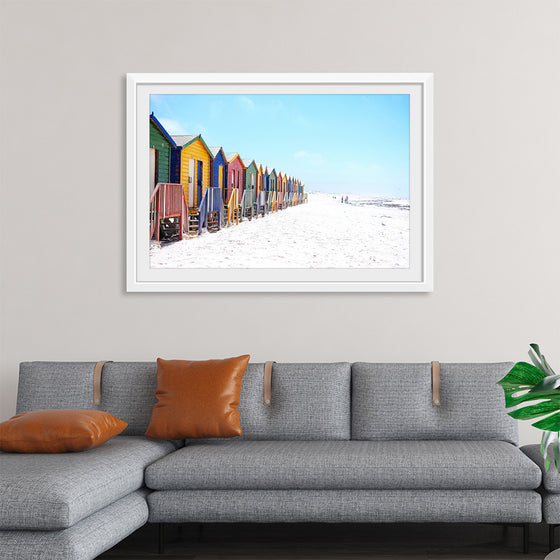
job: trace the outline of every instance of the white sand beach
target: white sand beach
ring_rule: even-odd
[[[162,245],[152,240],[150,248],[150,267],[155,268],[409,268],[409,214],[408,201],[372,199],[349,195],[349,204],[340,203],[341,195],[310,192],[307,204],[292,207],[226,228],[214,233],[204,232],[198,237]]]

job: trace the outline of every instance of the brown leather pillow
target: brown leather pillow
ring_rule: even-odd
[[[156,397],[158,402],[154,405],[149,425],[145,435],[152,438],[172,439],[216,437],[231,437],[241,435],[241,430],[238,411],[242,377],[251,356],[245,355],[239,357],[217,360],[200,361],[166,360],[157,358],[157,378]]]
[[[26,412],[19,414],[0,424],[0,450],[8,452],[35,453],[60,453],[90,449],[101,445],[124,430],[128,424],[109,413],[96,410],[70,409],[52,409]]]

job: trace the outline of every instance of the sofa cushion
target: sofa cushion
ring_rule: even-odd
[[[80,520],[143,486],[144,468],[177,448],[172,442],[152,440],[142,437],[118,436],[97,448],[77,453],[45,454],[22,454],[0,453],[0,529],[26,529],[51,530],[68,528]]]
[[[21,413],[0,424],[0,450],[8,452],[33,453],[56,453],[87,450],[101,445],[124,430],[127,424],[109,413],[96,410],[72,409],[50,409],[32,411]]]
[[[250,358],[249,354],[237,357],[199,361],[157,359],[157,380],[156,397],[158,401],[153,407],[150,423],[145,435],[152,438],[177,439],[185,438],[232,437],[241,435],[238,407],[239,403],[242,378]]]
[[[540,451],[540,444],[532,444],[521,447],[521,450],[541,469],[542,475],[543,486],[546,491],[552,494],[560,494],[560,474],[552,462],[547,472],[544,466],[544,459]]]
[[[467,489],[533,489],[539,486],[541,479],[540,469],[517,448],[505,442],[491,441],[315,441],[238,441],[202,443],[192,443],[150,465],[146,471],[146,485],[150,488],[160,490],[203,489]]]
[[[17,413],[41,409],[56,409],[93,408],[93,375],[95,363],[87,362],[24,362],[20,364],[17,399]]]
[[[0,531],[0,558],[12,560],[92,560],[124,539],[133,532],[143,526],[148,521],[148,507],[146,501],[147,490],[143,489],[133,492],[89,516],[68,528],[50,531],[28,530],[16,530]]]
[[[542,496],[543,510],[543,520],[548,524],[560,524],[560,494],[555,494],[544,492]]]
[[[122,435],[144,435],[148,425],[153,406],[156,401],[155,395],[156,383],[156,362],[109,362],[104,365],[102,374],[101,395],[101,403],[98,407],[93,405],[93,375],[95,362],[49,362],[38,361],[20,363],[17,404],[17,413],[40,409],[71,408],[96,408],[110,413],[129,424]]]
[[[351,369],[349,363],[296,363],[274,364],[272,370],[272,401],[270,406],[263,406],[264,364],[249,364],[243,377],[239,410],[242,433],[241,439],[258,440],[342,440],[350,438],[350,379]]]
[[[429,440],[433,439],[502,440],[517,444],[517,422],[505,413],[503,389],[496,384],[512,367],[513,363],[458,364],[442,363],[440,370],[440,406],[432,406],[431,364],[389,364],[355,363],[352,367],[352,439],[365,440]]]

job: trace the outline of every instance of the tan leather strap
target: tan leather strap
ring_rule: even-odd
[[[264,403],[265,406],[271,406],[271,392],[272,370],[272,365],[277,362],[271,361],[266,361],[264,368],[264,389],[263,393]]]
[[[94,378],[93,383],[94,381],[93,399],[94,405],[100,405],[101,401],[101,382],[103,366],[107,363],[113,361],[107,360],[109,361],[99,361],[95,364],[94,371]]]
[[[437,361],[431,361],[432,369],[432,404],[435,406],[440,406],[440,363]]]

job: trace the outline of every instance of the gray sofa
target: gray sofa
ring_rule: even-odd
[[[146,523],[229,522],[464,522],[526,525],[541,522],[541,468],[517,447],[517,424],[504,411],[502,389],[495,384],[513,364],[441,364],[441,406],[432,406],[431,364],[275,364],[272,373],[272,406],[263,405],[263,364],[249,364],[243,379],[239,409],[243,435],[237,439],[217,440],[158,441],[143,437],[155,401],[156,363],[106,363],[103,372],[101,405],[93,406],[93,363],[31,362],[20,365],[17,412],[50,408],[97,408],[110,412],[130,424],[123,433],[100,447],[86,452],[51,455],[0,453],[0,558],[90,560]]]

